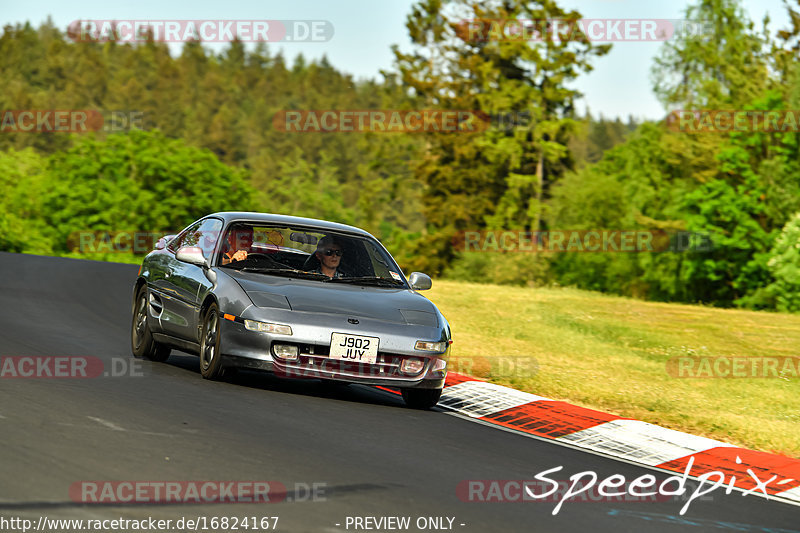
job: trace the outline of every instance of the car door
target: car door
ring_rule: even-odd
[[[215,218],[205,218],[189,228],[170,244],[170,261],[164,277],[158,287],[163,293],[164,310],[161,316],[161,323],[164,333],[183,339],[195,342],[199,339],[198,327],[200,306],[199,295],[205,295],[212,285],[202,267],[178,261],[174,255],[181,247],[196,246],[201,248],[206,259],[210,264],[213,253],[223,225],[222,220]]]

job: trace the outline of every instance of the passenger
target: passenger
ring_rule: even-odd
[[[343,251],[340,241],[329,235],[319,240],[315,254],[320,266],[311,272],[324,274],[330,278],[335,279],[341,278],[344,276],[339,268],[342,257]]]

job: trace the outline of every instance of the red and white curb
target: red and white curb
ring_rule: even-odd
[[[794,503],[800,503],[800,460],[779,455],[740,448],[726,443],[665,428],[655,425],[557,401],[480,380],[463,374],[449,373],[438,407],[486,423],[536,437],[548,439],[630,462],[672,472],[684,473],[690,459],[694,458],[691,478],[713,472],[722,472],[728,481],[735,475],[737,488],[763,495],[762,489],[770,496]],[[753,478],[748,469],[762,482],[772,480],[760,486]]]

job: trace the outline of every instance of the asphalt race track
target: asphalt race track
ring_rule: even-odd
[[[104,370],[126,375],[78,379],[1,378],[0,388],[0,517],[85,519],[278,516],[277,531],[304,532],[365,531],[346,526],[348,517],[410,516],[413,531],[418,517],[451,517],[454,531],[474,532],[561,531],[800,531],[800,507],[720,490],[692,503],[686,515],[678,515],[684,502],[677,499],[653,502],[566,501],[557,516],[552,514],[556,502],[462,502],[455,489],[464,480],[521,480],[563,464],[558,480],[589,469],[602,478],[621,473],[629,480],[654,471],[479,424],[438,411],[421,412],[405,408],[401,399],[381,390],[358,386],[330,389],[313,380],[283,381],[265,374],[242,372],[225,382],[209,382],[199,377],[197,357],[175,351],[165,364],[136,360],[130,356],[131,292],[137,266],[0,253],[0,356],[93,356],[103,360]],[[71,496],[70,486],[85,481],[280,481],[287,489],[280,503],[85,503]],[[320,488],[315,499],[308,495],[313,483]]]

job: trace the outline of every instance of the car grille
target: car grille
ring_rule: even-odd
[[[319,346],[301,345],[298,361],[284,361],[274,358],[275,371],[287,377],[298,377],[357,378],[392,379],[406,381],[414,381],[419,379],[424,375],[428,365],[427,361],[421,371],[416,374],[405,374],[400,371],[400,365],[405,358],[422,359],[426,358],[382,352],[378,352],[377,362],[372,364],[332,359],[328,358],[329,346]]]

